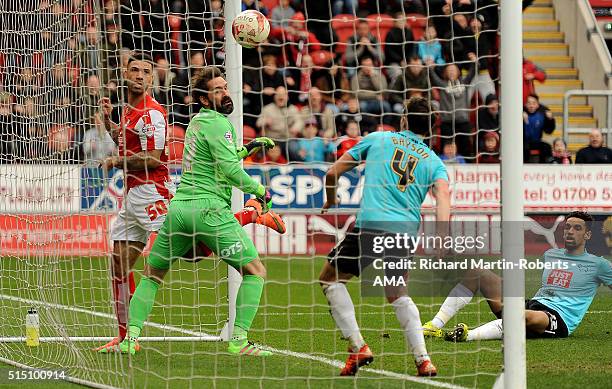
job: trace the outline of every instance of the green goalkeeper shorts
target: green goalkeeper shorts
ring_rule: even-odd
[[[207,246],[219,257],[231,266],[237,269],[249,263],[258,257],[256,248],[234,216],[229,207],[222,201],[215,199],[198,199],[183,201],[171,201],[166,218],[160,230],[152,248],[147,263],[156,269],[167,270],[175,260],[179,258],[195,245],[198,241],[202,242]]]

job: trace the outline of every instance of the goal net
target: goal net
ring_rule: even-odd
[[[350,231],[363,189],[362,167],[339,179],[340,207],[327,216],[318,214],[324,200],[324,175],[330,164],[368,133],[398,129],[405,101],[416,95],[430,99],[439,116],[425,142],[449,161],[449,175],[463,195],[454,202],[460,234],[499,233],[499,198],[486,193],[499,183],[499,123],[495,123],[498,82],[498,6],[496,1],[451,2],[418,0],[392,2],[347,0],[262,1],[244,0],[241,8],[264,11],[273,26],[266,44],[254,49],[242,49],[242,63],[226,63],[227,30],[222,1],[11,0],[0,3],[0,124],[2,131],[0,178],[1,257],[0,306],[4,321],[0,335],[0,361],[16,366],[63,370],[77,383],[114,387],[239,386],[283,387],[333,385],[346,354],[346,341],[333,322],[317,279],[328,252]],[[150,53],[155,62],[152,96],[168,110],[167,148],[173,177],[179,179],[185,130],[195,110],[189,85],[195,72],[212,63],[243,79],[242,85],[229,85],[243,97],[241,139],[269,136],[279,145],[269,152],[253,154],[244,162],[247,172],[272,190],[275,209],[283,215],[288,231],[281,235],[257,224],[245,227],[267,268],[267,280],[258,314],[249,335],[255,342],[268,346],[277,356],[261,361],[238,359],[226,353],[226,343],[216,341],[234,306],[228,299],[227,266],[215,257],[195,264],[177,260],[160,289],[153,312],[143,330],[142,351],[135,356],[99,355],[91,350],[115,337],[117,329],[111,290],[109,229],[123,198],[123,175],[119,169],[104,174],[97,161],[117,151],[98,117],[98,99],[109,96],[115,107],[113,121],[118,122],[126,95],[122,70],[132,49]],[[428,351],[440,370],[439,380],[414,378],[414,361],[391,307],[381,295],[369,296],[357,280],[348,284],[362,332],[376,356],[375,366],[361,370],[359,379],[375,386],[380,381],[407,386],[417,384],[447,387],[491,386],[502,363],[501,343],[477,344],[465,349],[451,343],[427,342]],[[421,293],[414,295],[423,323],[434,316],[446,295]],[[33,307],[39,315],[41,343],[36,347],[25,345],[26,316]],[[489,312],[485,301],[476,299],[450,323],[479,320]],[[433,202],[427,199],[424,209],[425,228],[433,229]],[[499,241],[492,237],[482,254],[499,255]],[[143,259],[137,260],[136,274],[143,269]],[[483,184],[480,179],[496,177],[496,182]]]

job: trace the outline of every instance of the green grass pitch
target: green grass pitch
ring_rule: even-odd
[[[442,383],[475,388],[490,388],[502,367],[503,359],[500,341],[453,344],[438,340],[427,340],[427,346],[440,373],[439,377],[421,382],[411,380],[415,373],[415,368],[397,323],[393,309],[380,298],[359,298],[359,283],[352,282],[349,288],[356,305],[358,319],[366,339],[375,354],[375,362],[355,378],[338,377],[339,367],[329,365],[330,361],[342,362],[346,357],[346,344],[335,327],[316,279],[324,259],[318,258],[265,258],[268,276],[261,307],[250,334],[254,341],[287,352],[264,359],[234,357],[226,353],[224,342],[142,342],[143,350],[134,357],[115,355],[98,355],[90,350],[101,342],[47,343],[31,348],[21,343],[0,343],[0,356],[36,367],[64,368],[74,376],[119,387],[182,388],[216,387],[221,388],[323,388],[410,388]],[[110,336],[115,334],[110,295],[106,260],[98,258],[30,259],[5,259],[0,262],[0,313],[3,323],[0,336],[23,336],[25,312],[32,303],[24,299],[43,300],[63,305],[40,308],[42,336]],[[570,338],[561,340],[528,340],[527,345],[528,384],[530,388],[610,388],[612,365],[612,291],[601,287],[582,324]],[[209,259],[196,265],[178,262],[168,277],[168,283],[161,288],[150,320],[187,330],[217,335],[227,314],[224,306],[225,284],[215,281],[225,274],[225,266]],[[484,301],[468,305],[454,320],[474,326],[494,318]],[[438,309],[443,297],[415,298],[424,321],[429,320]],[[10,383],[0,376],[0,388],[48,387],[50,382]],[[182,336],[177,331],[146,326],[142,336]],[[533,293],[539,273],[528,273],[528,296]],[[67,382],[52,383],[54,388],[75,387]],[[0,375],[9,367],[0,363]],[[76,312],[65,307],[79,308]]]

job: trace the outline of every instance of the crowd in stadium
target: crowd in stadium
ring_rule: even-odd
[[[272,28],[267,43],[255,49],[243,49],[244,135],[247,140],[261,134],[273,138],[280,147],[250,158],[247,163],[325,162],[334,160],[370,132],[398,129],[404,101],[412,96],[429,96],[439,114],[438,124],[429,141],[445,161],[459,163],[499,163],[500,131],[499,115],[498,16],[496,0],[400,0],[384,2],[361,0],[310,1],[304,0],[243,0],[243,9],[258,9],[270,19]],[[2,134],[2,162],[41,160],[46,159],[93,163],[116,149],[96,115],[100,96],[107,95],[117,106],[122,98],[121,67],[132,49],[151,52],[156,63],[153,96],[169,110],[171,158],[178,162],[185,127],[194,111],[189,86],[193,74],[207,64],[224,65],[224,22],[222,18],[222,1],[181,0],[161,1],[99,0],[100,17],[96,17],[94,0],[72,0],[72,9],[63,8],[60,3],[41,0],[41,9],[68,25],[64,28],[81,32],[57,44],[51,34],[43,32],[31,61],[6,54],[0,57],[0,123]],[[541,139],[555,130],[555,120],[549,109],[539,102],[533,80],[544,81],[546,74],[528,59],[524,63],[524,137],[526,162],[562,163],[599,161],[597,154],[612,154],[611,150],[603,146],[601,132],[593,130],[590,143],[578,159],[568,154],[564,140],[555,140],[552,145]]]

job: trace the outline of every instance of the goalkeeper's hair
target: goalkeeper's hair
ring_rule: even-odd
[[[404,113],[409,130],[419,135],[426,136],[430,135],[435,124],[436,118],[435,114],[427,98],[414,96],[410,98],[404,105]]]
[[[565,221],[566,221],[570,218],[577,218],[583,220],[588,231],[590,231],[593,220],[594,220],[592,216],[586,212],[582,211],[572,211],[565,217]]]
[[[208,83],[213,79],[219,77],[223,77],[223,73],[218,67],[214,66],[207,66],[195,73],[192,83],[192,99],[197,105],[201,105],[200,97],[204,97],[208,100],[208,96],[209,88]]]
[[[142,52],[133,52],[129,57],[127,63],[128,67],[131,62],[136,61],[141,61],[146,62],[154,66],[154,62],[152,58],[149,54]]]

